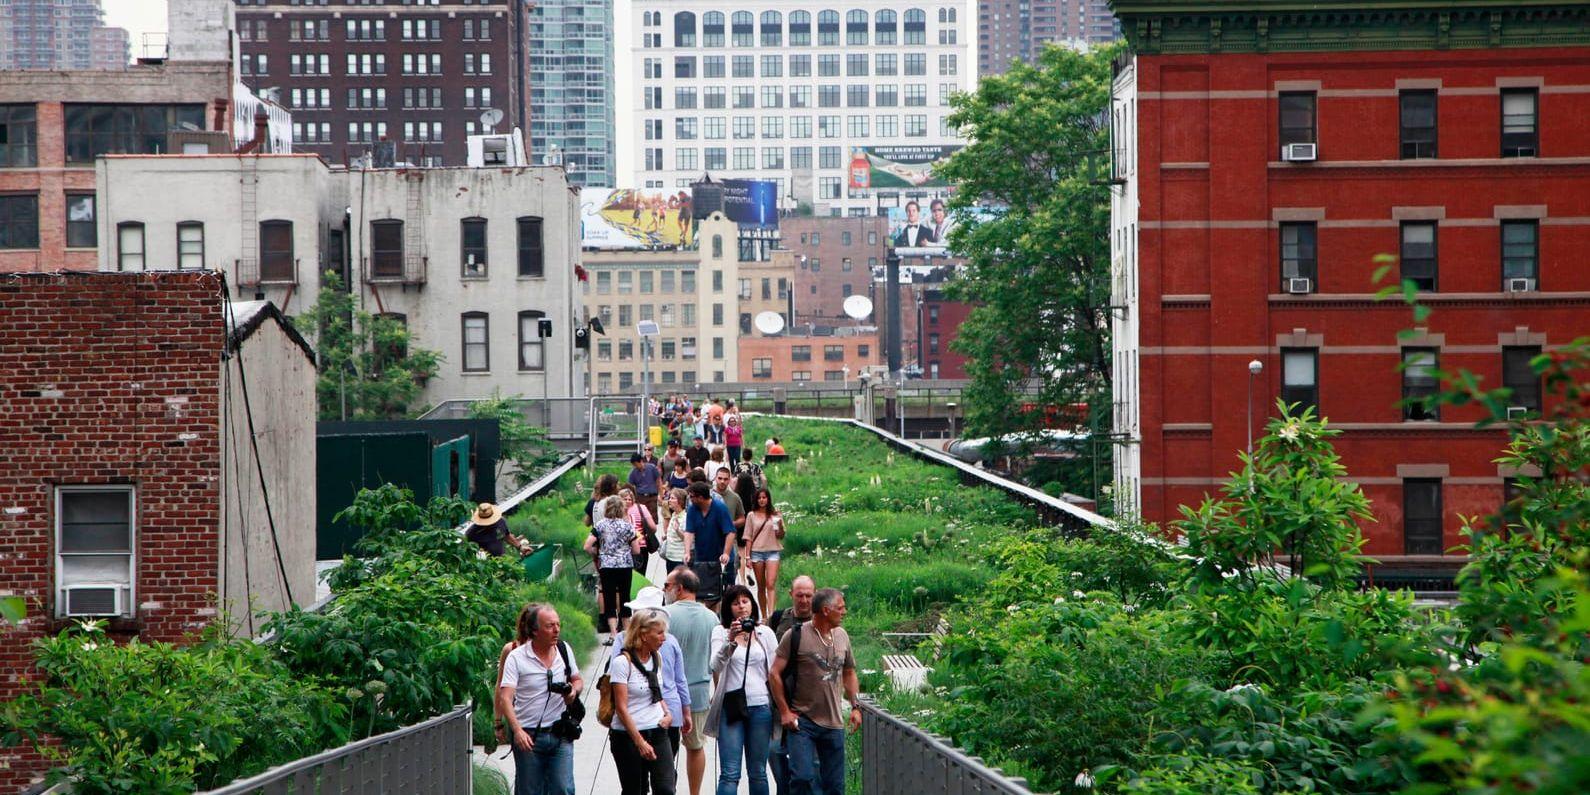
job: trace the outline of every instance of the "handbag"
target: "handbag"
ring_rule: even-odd
[[[753,631],[747,643],[746,652],[746,660],[742,676],[742,682],[741,687],[725,693],[721,705],[721,713],[729,722],[734,723],[745,721],[748,717],[748,708],[745,684],[748,673],[750,654],[750,644],[758,641]]]
[[[614,702],[610,672],[612,658],[610,656],[597,682],[597,687],[599,694],[599,699],[597,711],[597,721],[604,727],[610,728],[616,709]]]
[[[643,551],[647,554],[654,554],[658,552],[660,548],[660,542],[654,530],[648,529],[643,534],[644,541]]]

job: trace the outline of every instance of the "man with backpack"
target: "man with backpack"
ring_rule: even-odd
[[[566,643],[560,640],[560,618],[550,605],[530,604],[523,607],[517,623],[516,644],[504,654],[495,702],[496,712],[507,726],[507,736],[512,745],[516,772],[516,795],[575,795],[572,742],[580,736],[580,720],[584,714],[578,697],[584,684]]]
[[[810,576],[802,575],[795,578],[790,587],[791,606],[774,611],[767,622],[774,630],[776,636],[782,640],[791,630],[799,627],[811,619],[815,584]],[[778,795],[788,795],[791,791],[788,766],[787,737],[782,736],[776,739],[770,750],[769,760]],[[798,645],[794,650],[798,654]]]
[[[778,712],[788,756],[790,784],[795,795],[845,795],[845,734],[847,726],[853,731],[860,728],[859,685],[850,640],[841,626],[846,610],[844,595],[835,588],[822,588],[813,595],[813,619],[790,631],[780,642],[769,675],[769,691]],[[848,713],[842,709],[840,701],[841,686],[850,706]]]

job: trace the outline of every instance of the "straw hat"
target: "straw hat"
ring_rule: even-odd
[[[484,525],[489,524],[493,524],[501,518],[501,514],[493,504],[489,503],[480,503],[471,520],[476,524]]]

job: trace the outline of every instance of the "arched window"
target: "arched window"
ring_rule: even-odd
[[[803,11],[792,11],[789,16],[789,38],[791,46],[809,46],[811,42],[811,16],[809,12]]]
[[[910,9],[905,12],[904,19],[904,45],[922,45],[926,43],[926,13],[920,9]]]
[[[738,11],[733,13],[731,20],[732,26],[732,44],[736,47],[749,47],[754,46],[754,17],[752,13],[747,11]]]
[[[850,10],[846,16],[846,45],[866,45],[868,40],[868,15],[866,11],[860,10]]]
[[[696,43],[696,14],[686,11],[682,11],[674,14],[674,38],[676,47],[693,47]]]
[[[760,23],[761,43],[763,47],[782,46],[782,14],[777,11],[766,11],[762,13]]]
[[[897,43],[897,15],[895,11],[886,9],[878,12],[875,17],[875,43],[881,45],[893,45]]]
[[[723,47],[725,43],[725,16],[720,12],[712,11],[703,15],[703,47]]]
[[[818,14],[818,46],[837,46],[839,42],[839,28],[840,19],[837,11],[825,10]]]

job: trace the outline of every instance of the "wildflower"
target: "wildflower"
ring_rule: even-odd
[[[1017,612],[1019,609],[1018,605],[1012,604],[1007,606],[1007,612],[1012,614]]]
[[[1062,596],[1057,596],[1054,600],[1053,604],[1058,605],[1065,603],[1066,599]]]
[[[1077,590],[1072,593],[1073,598],[1080,599],[1086,598],[1086,594],[1079,590]]]
[[[1294,422],[1288,422],[1277,434],[1279,437],[1288,442],[1295,442],[1299,439],[1300,433],[1300,426]]]
[[[1088,769],[1085,769],[1078,774],[1074,780],[1074,786],[1078,788],[1087,789],[1093,788],[1095,781]]]
[[[851,550],[846,552],[847,558],[856,558],[857,554],[856,550]]]
[[[83,643],[82,647],[84,651],[93,651],[99,649],[99,644],[95,642],[89,641]]]

